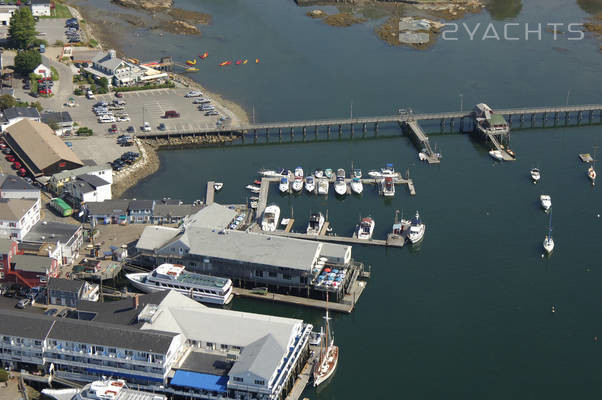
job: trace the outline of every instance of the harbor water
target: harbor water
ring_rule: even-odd
[[[438,126],[427,130],[444,157],[439,167],[419,163],[413,144],[394,127],[383,128],[375,139],[372,131],[364,138],[313,142],[309,133],[306,143],[243,145],[160,151],[161,169],[125,194],[131,198],[178,198],[188,202],[203,198],[206,180],[224,181],[224,189],[215,196],[218,203],[240,203],[251,195],[244,188],[261,168],[302,166],[307,173],[316,168],[362,168],[364,173],[389,161],[415,181],[416,197],[400,185],[393,199],[380,198],[374,188],[366,186],[363,195],[336,199],[332,187],[327,199],[306,194],[281,196],[273,186],[268,200],[279,205],[283,216],[296,218],[294,230],[304,231],[310,212],[327,212],[336,234],[350,235],[361,217],[371,215],[376,221],[375,238],[384,239],[397,209],[407,218],[419,210],[428,230],[421,246],[396,249],[354,246],[353,256],[371,268],[372,277],[352,315],[335,315],[333,326],[341,352],[338,369],[329,384],[317,391],[309,387],[303,395],[313,399],[452,398],[594,399],[600,396],[602,320],[601,283],[602,191],[587,180],[586,167],[576,157],[602,142],[599,126],[513,130],[511,142],[518,161],[501,164],[490,159],[485,146],[468,135],[440,133]],[[380,20],[348,28],[332,28],[303,15],[310,9],[299,8],[291,1],[259,0],[205,1],[179,0],[178,7],[210,13],[214,18],[201,37],[177,37],[148,30],[127,39],[122,48],[132,56],[145,59],[171,54],[179,62],[207,50],[211,61],[192,79],[255,112],[257,121],[336,117],[352,115],[386,115],[406,106],[422,112],[451,111],[485,101],[494,108],[564,104],[600,103],[602,83],[599,44],[590,38],[575,41],[543,31],[541,41],[469,41],[465,33],[458,41],[440,41],[427,52],[387,46],[371,32]],[[502,23],[582,22],[587,15],[575,2],[528,0],[515,11],[517,1],[507,3],[514,8],[493,23],[503,32]],[[321,312],[258,301],[236,299],[234,309],[293,317],[320,325]],[[538,204],[540,194],[552,195],[555,250],[550,258],[541,257],[549,219]],[[260,58],[261,63],[220,70],[216,64],[225,59]],[[485,11],[460,22],[485,25],[493,21]],[[537,186],[530,183],[529,170],[538,165],[543,175]],[[100,1],[98,6],[111,11],[115,7]]]

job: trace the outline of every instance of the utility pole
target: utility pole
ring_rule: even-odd
[[[463,110],[463,95],[462,93],[458,96],[460,96],[460,111],[462,114]]]

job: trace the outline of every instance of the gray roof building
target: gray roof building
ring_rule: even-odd
[[[251,374],[262,379],[267,382],[274,373],[281,361],[284,350],[274,338],[272,334],[268,334],[244,347],[237,362],[233,366],[229,373],[232,376],[246,376]]]
[[[84,281],[71,279],[55,278],[50,278],[47,285],[48,290],[53,290],[78,293],[81,289],[84,284]]]
[[[202,205],[184,204],[165,204],[161,203],[156,205],[153,211],[153,218],[165,218],[169,219],[176,218],[180,219],[187,216],[191,215],[197,212],[201,209]]]
[[[44,340],[53,325],[54,319],[38,314],[28,313],[4,309],[0,309],[0,320],[4,321],[0,325],[0,335],[14,336],[39,340]]]
[[[13,119],[20,118],[28,118],[33,119],[40,120],[41,117],[39,112],[36,108],[30,107],[11,107],[13,108],[8,108],[3,111],[3,117],[5,121],[9,121]]]
[[[28,242],[43,243],[51,240],[59,241],[62,243],[68,243],[81,229],[81,225],[72,224],[52,221],[41,221],[35,224],[23,240]]]
[[[60,126],[68,125],[72,125],[73,120],[69,112],[65,111],[54,112],[52,111],[44,111],[41,115],[41,122],[48,124],[54,123]]]
[[[0,238],[0,255],[3,254],[7,254],[11,249],[11,248],[13,241],[12,239]]]
[[[195,214],[191,215],[188,221],[189,226],[217,229],[222,229],[228,226],[229,223],[236,217],[237,213],[236,211],[225,206],[215,203],[213,203],[204,207]]]
[[[0,190],[7,190],[26,191],[39,192],[39,189],[30,184],[24,179],[21,177],[14,175],[0,174]]]
[[[89,215],[98,216],[125,215],[127,215],[130,201],[126,199],[114,199],[112,200],[106,200],[102,202],[88,202],[87,205]]]
[[[45,273],[51,270],[54,259],[47,257],[32,255],[14,255],[11,260],[11,264],[15,265],[14,269],[21,271],[39,273]]]
[[[138,211],[143,210],[153,210],[153,209],[155,205],[155,200],[138,200],[134,199],[129,202],[129,210],[134,211],[134,210]]]

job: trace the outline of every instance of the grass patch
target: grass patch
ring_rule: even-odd
[[[72,18],[72,15],[69,9],[66,5],[55,2],[55,10],[53,15],[49,16],[41,16],[39,17],[43,19],[58,18]]]
[[[88,43],[89,48],[90,47],[93,47],[94,48],[98,46],[98,42],[93,38],[91,38]]]

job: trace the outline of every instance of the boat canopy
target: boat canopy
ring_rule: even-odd
[[[287,183],[288,181],[288,179],[286,177],[282,177],[280,182],[283,183]]]
[[[386,168],[393,168],[393,163],[386,163]]]

